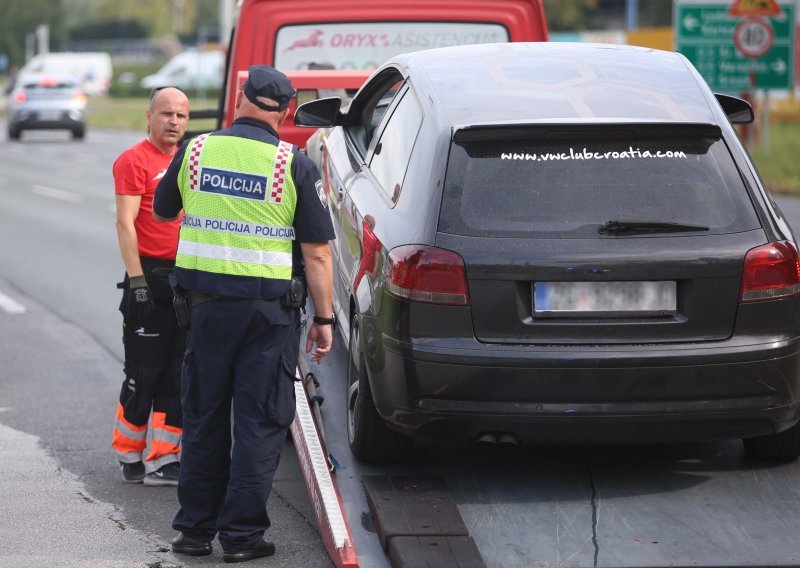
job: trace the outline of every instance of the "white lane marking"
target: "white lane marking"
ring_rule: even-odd
[[[84,198],[80,195],[72,192],[40,185],[34,185],[32,189],[33,193],[40,195],[57,199],[64,201],[76,203],[81,202]]]
[[[0,309],[1,309],[10,314],[21,314],[26,312],[26,308],[21,304],[17,302],[11,298],[0,292]]]

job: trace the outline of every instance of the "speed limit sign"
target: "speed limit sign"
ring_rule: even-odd
[[[771,25],[766,21],[760,18],[749,17],[744,19],[734,28],[734,42],[738,50],[744,55],[751,58],[757,58],[762,56],[769,52],[773,45],[775,38],[774,32]]]

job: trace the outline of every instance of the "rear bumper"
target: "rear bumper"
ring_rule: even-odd
[[[9,120],[9,126],[22,130],[43,130],[60,129],[77,130],[85,128],[85,113],[82,111],[64,111],[58,119],[41,120],[36,113],[30,113]]]
[[[774,433],[788,428],[800,419],[800,338],[751,343],[730,341],[701,344],[662,346],[604,346],[560,347],[500,346],[483,344],[422,342],[407,344],[383,335],[380,358],[367,357],[375,406],[391,427],[407,434],[470,439],[484,432],[511,432],[524,442],[545,443],[701,441],[750,437]]]

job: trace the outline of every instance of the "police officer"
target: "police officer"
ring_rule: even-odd
[[[286,76],[270,66],[250,66],[248,79],[237,94],[236,118],[230,128],[194,138],[177,153],[157,189],[153,212],[157,221],[168,222],[184,211],[176,262],[177,282],[187,290],[192,319],[183,366],[181,397],[184,413],[182,466],[178,491],[180,506],[172,527],[181,533],[171,542],[174,553],[200,556],[212,553],[211,541],[217,534],[227,562],[239,562],[274,554],[274,544],[262,538],[270,522],[265,508],[288,428],[294,416],[294,376],[299,348],[298,308],[285,305],[293,270],[292,243],[298,241],[315,310],[305,349],[317,363],[329,352],[332,342],[332,264],[328,241],[334,237],[318,170],[306,156],[278,138],[277,129],[287,117],[289,103],[295,92]],[[233,410],[233,451],[230,425],[231,401]]]

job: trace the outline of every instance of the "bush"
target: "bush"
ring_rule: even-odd
[[[130,98],[147,97],[150,90],[139,87],[139,83],[144,76],[155,73],[163,64],[163,62],[154,62],[156,63],[138,64],[115,64],[114,71],[114,75],[109,93],[113,97]]]

